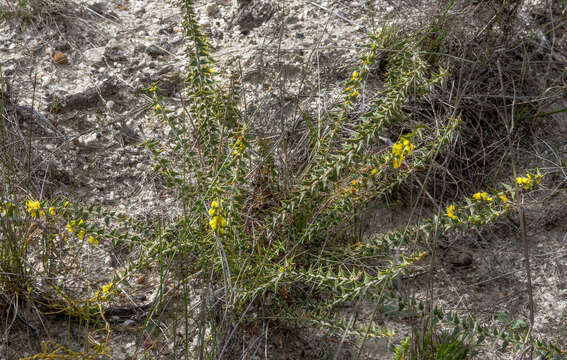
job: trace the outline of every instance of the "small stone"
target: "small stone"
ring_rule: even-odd
[[[138,18],[142,17],[146,11],[146,9],[142,6],[136,6],[134,10],[134,15]]]
[[[53,59],[52,57],[54,63],[62,65],[68,64],[68,60],[66,55],[63,53],[59,51],[58,51],[53,55]]]
[[[125,321],[124,322],[122,325],[125,329],[126,328],[135,326],[136,322],[134,320],[130,319],[129,319]]]
[[[199,26],[200,30],[205,32],[209,30],[211,26],[211,24],[209,20],[207,19],[201,19],[199,22]]]
[[[206,7],[206,9],[207,15],[212,17],[213,16],[217,14],[219,10],[218,6],[214,3],[209,3]]]
[[[166,55],[167,53],[165,50],[157,46],[152,44],[153,45],[148,46],[145,50],[147,54],[153,57],[156,57],[162,55]]]
[[[103,62],[104,59],[105,47],[99,47],[97,48],[93,48],[85,51],[84,54],[86,63],[92,66]]]
[[[138,276],[137,280],[136,280],[138,284],[144,284],[146,280],[146,276],[143,274],[139,276]]]
[[[114,38],[107,43],[106,48],[111,49],[116,49],[120,48],[120,44],[119,41]]]

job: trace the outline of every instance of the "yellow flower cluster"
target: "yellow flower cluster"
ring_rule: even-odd
[[[486,192],[478,192],[473,195],[473,198],[478,201],[489,201],[487,202],[493,201],[493,198],[489,196]]]
[[[244,153],[245,147],[244,143],[242,142],[240,138],[236,141],[236,142],[233,148],[234,150],[234,155],[235,157],[239,157]]]
[[[38,200],[33,201],[29,199],[26,202],[27,212],[34,218],[38,216],[42,216],[45,215],[45,211],[41,209],[41,204]]]
[[[399,168],[406,156],[412,155],[415,145],[411,141],[412,134],[408,134],[401,137],[399,141],[394,144],[392,150],[394,164],[394,168]]]
[[[75,232],[75,228],[80,226],[83,224],[83,220],[81,218],[78,222],[74,220],[71,220],[66,226],[67,229],[69,233],[73,233]],[[77,236],[81,239],[83,239],[85,235],[85,231],[82,229],[78,232]]]
[[[109,282],[107,285],[103,285],[102,289],[105,294],[109,294],[111,291],[114,285],[114,283],[113,282]]]
[[[527,190],[536,185],[540,183],[542,177],[539,173],[532,176],[530,173],[526,174],[526,177],[517,177],[516,179],[516,183],[521,187],[522,187]]]
[[[486,192],[477,192],[471,197],[475,200],[481,202],[485,202],[490,203],[495,199]],[[447,207],[446,212],[446,216],[453,220],[460,220],[456,213],[457,209],[455,205],[452,204]],[[506,191],[496,194],[502,202],[506,209],[510,207],[509,201],[506,194],[510,191]],[[475,219],[471,216],[469,216],[468,219],[469,222],[473,222]]]
[[[359,77],[359,73],[356,71],[354,71],[351,78],[351,81],[357,81]]]
[[[113,291],[114,293],[114,284],[113,282],[109,282],[108,284],[102,286],[102,292],[99,288],[97,291],[94,298],[94,301],[100,301],[104,302],[108,301],[107,295],[110,295]]]
[[[450,205],[447,209],[446,212],[448,217],[456,221],[457,217],[454,213],[456,209],[454,205]]]
[[[157,84],[155,84],[149,88],[148,89],[149,92],[154,93],[158,90],[158,88]]]
[[[219,203],[215,200],[211,201],[211,206],[208,212],[210,217],[209,224],[213,231],[217,231],[221,234],[224,234],[226,231],[227,221],[223,213],[223,209],[219,205]]]
[[[350,80],[349,81],[349,86],[345,89],[347,97],[346,102],[348,104],[350,104],[351,100],[356,100],[360,94],[360,93],[357,89],[360,85],[361,79],[362,81],[362,76],[359,72],[355,70],[352,75]]]

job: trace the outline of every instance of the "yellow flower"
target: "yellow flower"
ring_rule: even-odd
[[[399,168],[403,162],[406,156],[411,155],[415,149],[415,145],[411,141],[412,134],[411,133],[401,137],[399,141],[394,144],[392,149],[392,153],[394,157],[394,168]]]
[[[64,206],[65,207],[67,207],[69,205],[69,201],[65,201]]]
[[[218,227],[218,216],[216,216],[209,220],[209,224],[214,232],[215,231],[216,231]]]
[[[527,175],[526,173],[526,177],[517,177],[516,180],[517,184],[527,190],[534,185],[536,185],[540,183],[542,177],[539,173],[534,175],[534,177],[532,177],[532,175],[528,173]]]
[[[414,144],[412,144],[408,138],[404,138],[402,141],[403,143],[404,151],[409,155],[411,155],[415,147]]]
[[[73,233],[76,226],[81,226],[79,225],[83,224],[83,220],[81,219],[80,218],[79,222],[74,221],[76,220],[71,220],[66,226],[68,232]],[[84,237],[84,230],[82,236]],[[81,238],[82,240],[82,237]]]
[[[356,81],[359,76],[359,73],[356,71],[354,71],[352,75],[352,76],[351,80],[354,81]]]
[[[377,173],[377,169],[375,168],[374,167],[371,171],[371,175],[375,175]]]
[[[241,155],[243,152],[245,148],[245,145],[240,141],[242,140],[238,139],[233,147],[234,151],[234,155],[237,157]]]
[[[153,92],[152,93],[157,91],[157,84],[156,84],[152,86],[148,89],[149,92]]]
[[[394,156],[398,156],[398,157],[402,155],[403,153],[403,144],[398,142],[393,145],[392,153]]]
[[[356,90],[350,94],[351,97],[356,98],[359,96],[359,92],[360,91]]]
[[[214,74],[214,72],[215,72],[213,68],[212,67],[210,68],[209,69],[210,74]]]
[[[160,111],[161,107],[160,104],[156,104],[155,106],[155,110],[158,111]]]
[[[97,245],[99,244],[99,240],[92,236],[89,236],[88,241],[91,244]]]
[[[479,201],[483,200],[484,201],[489,201],[489,202],[493,200],[493,198],[489,196],[488,195],[486,192],[478,192],[474,194],[473,197],[475,200]]]
[[[49,214],[53,216],[55,215],[55,209],[54,207],[50,207],[48,210]]]
[[[446,212],[448,217],[454,220],[458,218],[457,217],[454,213],[454,212],[456,209],[454,205],[451,205],[447,208]]]
[[[504,194],[503,194],[499,196],[499,198],[502,202],[507,203],[508,201],[508,199],[506,195]]]
[[[219,202],[214,199],[211,203],[211,207],[208,212],[210,217],[209,224],[213,231],[218,231],[222,234],[226,233],[224,227],[228,226],[227,225],[227,220],[223,215],[223,211],[219,204]]]
[[[77,235],[81,240],[84,239],[85,233],[85,231],[84,230],[80,230],[78,234]]]
[[[108,284],[103,286],[103,291],[105,294],[109,294],[112,289],[114,285],[113,282],[109,282]]]
[[[213,231],[215,231],[219,230],[220,233],[224,233],[224,229],[223,228],[227,226],[227,221],[225,217],[218,215],[213,217],[212,218],[209,222],[209,224],[211,227]]]
[[[38,214],[38,212],[41,216],[43,212],[40,209],[41,205],[39,201],[33,201],[28,199],[26,202],[27,210],[27,211],[32,217],[36,217]]]

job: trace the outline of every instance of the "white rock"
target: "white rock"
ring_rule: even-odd
[[[97,48],[93,48],[85,51],[84,55],[86,63],[92,66],[103,62],[104,57],[105,47],[99,47]]]
[[[116,49],[121,47],[121,45],[119,41],[114,38],[107,43],[106,47],[110,49]]]

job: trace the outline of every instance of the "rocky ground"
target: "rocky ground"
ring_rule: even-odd
[[[98,204],[139,218],[160,216],[169,217],[175,213],[175,202],[159,176],[154,175],[151,154],[138,144],[149,139],[167,143],[170,132],[153,109],[148,87],[158,81],[168,108],[181,115],[186,61],[181,12],[176,1],[140,0],[135,1],[103,0],[98,1],[34,0],[30,15],[18,8],[17,1],[1,0],[0,61],[4,81],[11,87],[9,103],[17,109],[22,139],[31,131],[34,154],[31,167],[36,182],[34,191],[46,197],[71,196],[88,204]],[[274,137],[281,134],[280,119],[292,130],[300,108],[317,116],[331,105],[355,64],[368,35],[390,19],[416,30],[441,9],[436,1],[322,1],[198,0],[196,6],[202,31],[207,35],[214,50],[216,76],[223,82],[231,72],[240,75],[244,92],[243,105],[247,114],[257,113],[257,136]],[[441,305],[474,311],[496,323],[498,310],[517,315],[526,313],[523,264],[514,221],[497,224],[493,232],[465,237],[452,241],[448,259],[435,275],[439,286],[436,295]],[[532,253],[537,314],[535,331],[566,342],[565,325],[567,321],[567,253],[564,249],[567,239],[567,198],[563,192],[548,200],[542,193],[540,204],[529,209],[530,237],[534,244]],[[312,328],[281,331],[287,342],[273,341],[270,358],[307,358],[321,358],[338,340]],[[96,286],[108,281],[121,263],[112,244],[103,244],[97,250],[85,249],[91,285]],[[4,334],[0,344],[0,360],[29,356],[39,349],[39,340],[23,332]],[[133,359],[140,350],[140,335],[130,329],[135,324],[121,322],[116,331],[121,334],[109,343],[113,359]],[[368,233],[382,231],[403,219],[403,209],[377,209],[368,217]],[[368,344],[368,358],[382,359],[391,355],[390,343],[406,336],[409,331],[403,324],[387,323],[399,332],[397,338]],[[154,296],[157,277],[148,276],[137,283],[138,303],[146,303]],[[81,332],[56,321],[47,327],[55,340],[76,337]],[[160,358],[176,358],[175,341],[166,338],[156,354]],[[567,134],[567,121],[559,114],[544,121],[557,122],[559,131]],[[526,155],[526,165],[550,167],[549,161]],[[554,156],[558,162],[567,152],[567,144],[551,139],[558,146]],[[509,358],[510,354],[489,349],[485,358]],[[535,10],[525,3],[521,13],[530,22]],[[549,148],[540,143],[535,154],[549,154]],[[460,258],[471,256],[471,264],[457,267]],[[368,303],[361,313],[369,316],[373,306]],[[567,56],[559,51],[557,57],[561,61]],[[343,358],[351,355],[348,345]]]

